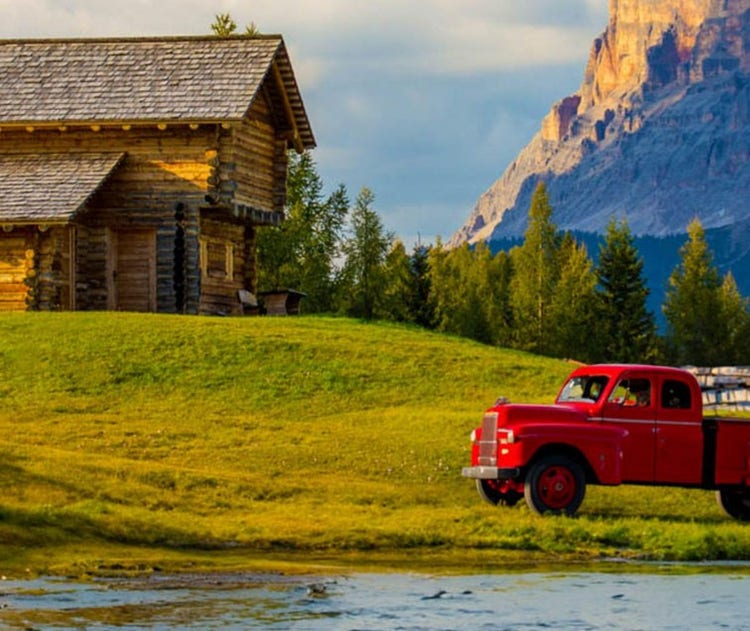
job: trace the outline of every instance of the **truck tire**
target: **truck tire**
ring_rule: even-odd
[[[577,462],[563,455],[556,455],[552,454],[533,463],[527,474],[524,486],[524,493],[525,499],[530,509],[538,514],[563,514],[571,516],[576,513],[584,498],[586,485],[583,469]]]
[[[503,492],[499,490],[493,480],[476,479],[476,485],[477,491],[483,500],[493,505],[508,506],[515,506],[523,496],[519,493],[514,491]]]
[[[723,488],[716,491],[717,502],[727,515],[735,519],[742,521],[750,521],[750,489],[743,487],[737,488]]]

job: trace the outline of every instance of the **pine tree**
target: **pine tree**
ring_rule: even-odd
[[[235,35],[238,26],[229,13],[224,13],[216,14],[214,21],[211,25],[211,29],[216,37],[226,38]],[[260,31],[254,22],[250,22],[246,27],[245,31],[245,35],[254,36],[260,35]]]
[[[529,222],[522,245],[515,248],[511,251],[514,275],[511,285],[511,299],[514,327],[514,346],[521,349],[544,354],[550,351],[549,311],[555,287],[559,277],[558,256],[560,241],[556,225],[551,221],[552,210],[545,185],[542,181],[537,187],[532,198],[529,214]]]
[[[504,251],[493,256],[486,244],[480,243],[473,247],[465,244],[448,252],[439,241],[429,252],[429,276],[431,285],[430,302],[434,309],[435,325],[439,330],[469,338],[488,344],[506,344],[508,339],[510,268],[510,261]]]
[[[211,29],[217,37],[227,38],[233,35],[237,28],[237,25],[229,13],[220,13],[215,16],[215,19],[211,26]]]
[[[429,257],[431,249],[418,242],[414,247],[409,261],[412,284],[408,307],[411,321],[420,326],[427,328],[435,328],[435,316],[431,296],[432,291],[429,270]]]
[[[694,219],[688,227],[688,240],[680,249],[681,260],[671,275],[663,309],[667,320],[667,340],[675,362],[682,364],[693,364],[705,366],[712,366],[724,363],[727,328],[722,316],[720,291],[721,283],[719,272],[713,265],[713,256],[705,240],[705,232],[699,220]]]
[[[625,219],[620,222],[613,218],[608,225],[604,242],[601,247],[596,272],[598,284],[597,335],[598,352],[597,359],[610,362],[643,363],[655,360],[656,327],[653,314],[647,310],[648,289],[643,274],[643,261],[634,245],[634,239]]]
[[[306,292],[305,310],[312,313],[330,311],[334,308],[335,282],[335,261],[340,254],[343,238],[343,230],[349,206],[349,200],[345,188],[341,185],[325,200],[322,195],[323,185],[312,157],[307,153],[300,155],[290,152],[287,182],[287,202],[285,219],[279,226],[263,228],[258,231],[257,245],[259,289],[264,290],[283,288],[293,288]]]
[[[721,321],[726,325],[726,337],[722,347],[725,352],[722,363],[731,364],[746,364],[750,355],[750,314],[748,310],[748,300],[742,297],[733,276],[730,271],[724,278],[719,293],[719,299],[721,311]]]
[[[386,281],[384,271],[384,263],[386,255],[393,240],[393,235],[386,231],[378,214],[372,207],[375,197],[370,189],[363,187],[357,197],[351,216],[351,234],[344,245],[345,262],[342,272],[343,283],[341,297],[343,307],[348,315],[368,319],[373,319],[381,301]]]
[[[550,354],[557,357],[572,358],[587,362],[596,357],[596,345],[592,333],[595,329],[596,317],[591,307],[595,300],[596,277],[593,271],[593,264],[584,245],[578,243],[570,234],[565,234],[559,252],[560,274],[549,309],[550,333]]]
[[[485,269],[484,274],[487,280],[483,303],[491,331],[491,342],[496,345],[503,346],[510,346],[513,317],[511,302],[511,284],[513,276],[513,268],[511,257],[505,251],[499,251],[492,257],[487,247],[485,258]]]
[[[386,319],[398,322],[412,322],[410,309],[413,290],[413,281],[409,256],[404,245],[400,240],[396,240],[386,256],[384,264],[384,274],[387,281],[384,286],[381,306],[379,315]]]

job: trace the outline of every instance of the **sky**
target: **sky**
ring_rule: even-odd
[[[607,21],[607,0],[45,0],[0,0],[0,38],[86,37],[211,34],[210,26],[218,13],[229,13],[242,31],[252,21],[263,34],[282,34],[284,38],[318,145],[312,154],[327,192],[344,183],[353,201],[362,186],[374,191],[374,206],[385,226],[409,247],[418,241],[432,244],[438,236],[445,241],[465,222],[478,198],[501,174],[533,136],[553,103],[579,89],[593,39],[604,31]]]

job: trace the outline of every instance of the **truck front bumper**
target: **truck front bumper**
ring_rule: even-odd
[[[473,467],[466,467],[462,469],[462,476],[473,479],[487,479],[491,480],[506,479],[514,479],[520,477],[520,468],[503,468],[484,466],[475,466]]]

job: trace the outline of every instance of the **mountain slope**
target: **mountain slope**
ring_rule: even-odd
[[[525,229],[530,199],[537,182],[545,180],[555,213],[554,220],[561,229],[601,233],[612,216],[626,216],[634,234],[660,236],[682,232],[696,215],[706,228],[726,227],[750,219],[750,206],[746,202],[750,188],[750,0],[610,0],[610,21],[603,35],[595,40],[580,90],[555,104],[536,135],[502,175],[479,200],[467,222],[450,240],[449,245],[522,236]]]

